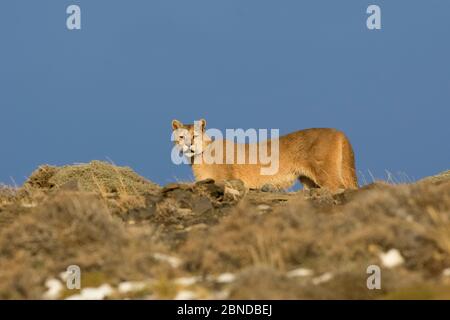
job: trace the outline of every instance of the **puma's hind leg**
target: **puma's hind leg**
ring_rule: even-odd
[[[332,194],[338,193],[344,189],[345,189],[345,187],[342,182],[341,178],[338,173],[339,172],[333,171],[329,172],[322,170],[322,172],[316,174],[316,178],[317,184],[320,188],[324,188],[331,192]]]
[[[351,145],[348,139],[343,135],[341,142],[341,155],[340,160],[341,160],[339,164],[340,168],[339,170],[341,179],[345,189],[358,189],[358,184],[356,172],[355,165],[354,153]]]
[[[358,188],[355,166],[354,154],[350,143],[345,135],[340,131],[336,136],[335,144],[338,146],[334,152],[329,154],[325,161],[315,169],[316,181],[320,187],[326,188],[333,193],[338,193],[346,189],[354,189]]]
[[[300,175],[299,180],[303,186],[304,191],[305,190],[308,190],[316,188],[319,188],[319,186],[311,179],[305,176],[301,176]]]

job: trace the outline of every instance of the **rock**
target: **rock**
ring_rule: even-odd
[[[154,206],[147,206],[143,208],[137,208],[129,210],[123,217],[125,221],[139,221],[148,220],[152,218],[156,211],[156,207]]]
[[[271,184],[266,184],[262,186],[260,190],[262,192],[271,192],[275,193],[283,191],[284,190],[282,190]]]
[[[225,192],[224,187],[225,186],[212,183],[207,183],[209,184],[196,184],[195,187],[195,192],[198,194],[203,194],[205,195],[213,201],[214,201],[218,202],[223,201],[224,194]]]
[[[239,198],[240,194],[240,192],[239,191],[232,188],[226,187],[224,191],[225,195],[230,195],[229,199],[235,200]]]
[[[152,195],[146,195],[145,198],[145,202],[146,206],[156,206],[157,203],[163,199],[163,197],[159,192],[158,194]]]
[[[139,222],[148,221],[154,218],[157,210],[157,202],[162,198],[159,196],[149,196],[145,198],[145,206],[143,207],[137,206],[128,210],[128,211],[119,213],[120,217],[127,223],[132,224]]]
[[[162,188],[161,192],[164,194],[178,189],[183,190],[191,190],[192,188],[189,184],[177,183],[170,183],[168,184]]]
[[[220,184],[219,185],[219,186],[223,186],[224,190],[224,201],[232,202],[236,202],[243,198],[246,194],[247,190],[244,184],[241,180],[227,180]]]
[[[195,182],[195,185],[202,185],[213,184],[216,182],[213,179],[209,178]]]
[[[205,196],[200,196],[193,202],[192,209],[196,214],[203,214],[210,210],[213,210],[214,208],[210,200]]]
[[[170,191],[170,194],[166,195],[180,203],[180,206],[185,207],[190,207],[192,199],[193,194],[191,190],[189,189],[179,188]]]

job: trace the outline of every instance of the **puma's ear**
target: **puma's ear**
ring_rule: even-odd
[[[206,127],[206,120],[204,119],[200,119],[199,122],[201,130],[204,131]]]
[[[173,121],[172,119],[172,126],[173,130],[176,130],[182,127],[184,125],[179,121],[174,119]]]

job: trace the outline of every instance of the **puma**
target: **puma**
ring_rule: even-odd
[[[301,130],[279,137],[278,143],[279,167],[275,173],[268,175],[261,174],[261,169],[264,165],[259,161],[255,163],[240,163],[236,161],[232,163],[225,161],[227,152],[232,151],[235,160],[237,160],[238,149],[245,150],[247,155],[254,147],[257,151],[261,145],[251,143],[241,144],[226,140],[212,140],[206,133],[206,120],[200,119],[197,126],[193,124],[184,124],[177,120],[172,120],[173,140],[177,147],[189,160],[196,180],[213,179],[217,181],[235,179],[241,179],[247,188],[258,189],[265,185],[269,185],[282,189],[292,186],[297,179],[302,183],[305,189],[318,188],[325,188],[334,194],[342,189],[354,189],[358,187],[355,166],[354,154],[350,142],[344,133],[335,129],[327,128],[316,128]],[[208,163],[204,161],[199,161],[210,148],[214,149],[223,148],[223,163]],[[266,142],[269,148],[276,143],[269,138]]]

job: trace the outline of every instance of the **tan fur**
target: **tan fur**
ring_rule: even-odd
[[[287,188],[293,185],[298,178],[306,189],[321,187],[329,190],[334,193],[341,189],[358,188],[353,150],[349,141],[343,133],[335,129],[323,128],[313,128],[294,132],[279,138],[279,171],[273,175],[260,175],[261,164],[218,164],[195,163],[195,159],[201,155],[192,156],[192,167],[196,180],[211,178],[217,181],[231,179],[241,179],[248,188],[260,188],[265,185],[272,185],[279,188]],[[218,140],[213,142],[204,134],[206,123],[202,118],[201,123],[202,132],[204,136],[203,149],[222,143],[226,151],[227,144],[224,140]],[[182,128],[186,129],[192,137],[194,133],[194,125],[182,125],[180,121],[174,120],[172,124],[173,129]],[[234,143],[227,146],[234,148],[235,160],[239,144]],[[245,144],[246,163],[248,163],[249,144]],[[271,141],[269,139],[268,143],[270,148]]]

